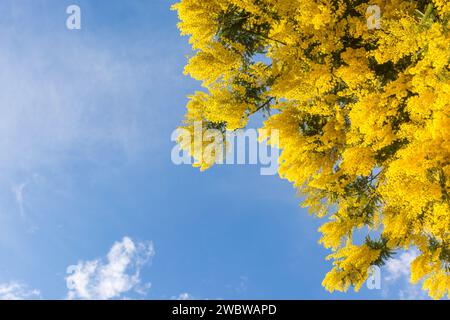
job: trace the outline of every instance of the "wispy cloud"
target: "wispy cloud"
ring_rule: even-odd
[[[402,300],[422,300],[429,299],[429,297],[427,293],[423,290],[422,291],[421,285],[415,285],[409,284],[404,287],[404,289],[400,289],[399,294],[399,298]]]
[[[36,216],[32,214],[33,212],[33,201],[35,198],[33,193],[33,189],[41,187],[41,177],[36,172],[28,177],[23,179],[17,183],[15,182],[11,183],[11,191],[13,199],[18,209],[12,208],[11,211],[18,211],[19,215],[22,220],[24,226],[29,234],[34,234],[40,229],[38,224],[36,222]]]
[[[123,52],[117,49],[115,36],[99,42],[97,35],[90,33],[72,33],[66,29],[64,24],[51,32],[38,32],[24,21],[33,21],[35,9],[32,2],[29,7],[12,4],[8,5],[20,10],[16,15],[2,3],[0,7],[12,21],[0,30],[0,67],[2,71],[0,75],[0,104],[2,112],[0,123],[0,154],[0,176],[12,171],[29,172],[41,167],[54,169],[75,157],[81,157],[91,161],[105,161],[105,154],[98,149],[104,149],[125,159],[134,159],[137,153],[155,143],[161,121],[154,115],[166,109],[156,104],[155,99],[149,99],[149,87],[156,87],[164,78],[167,82],[178,71],[165,69],[165,65],[160,63],[161,54],[139,43]],[[151,80],[154,74],[158,74],[158,80]],[[17,37],[21,39],[20,46],[16,42]],[[144,59],[149,54],[153,59]]]
[[[124,237],[121,241],[114,244],[107,255],[106,259],[98,259],[87,261],[81,261],[76,265],[68,266],[67,272],[71,274],[66,277],[66,281],[68,289],[68,299],[90,299],[101,300],[119,298],[125,293],[133,290],[140,294],[144,293],[149,284],[141,284],[140,272],[143,266],[149,263],[155,254],[153,243],[149,242],[141,242],[135,243],[128,237]]]
[[[420,284],[415,285],[410,282],[411,273],[410,270],[410,266],[412,262],[417,257],[418,253],[416,250],[412,250],[401,253],[398,258],[393,258],[387,261],[385,268],[384,285],[383,294],[386,296],[392,292],[394,287],[398,289],[398,298],[408,300],[426,299],[428,297],[425,291],[422,290]]]
[[[10,282],[8,283],[0,284],[0,300],[33,300],[41,298],[40,291],[35,289],[31,289],[26,285],[20,282]]]
[[[22,218],[25,218],[24,205],[24,191],[27,185],[27,183],[21,183],[21,184],[13,186],[12,189],[15,199],[19,207],[19,211]]]

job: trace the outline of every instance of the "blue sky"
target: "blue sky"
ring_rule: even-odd
[[[191,52],[186,38],[180,37],[176,28],[177,18],[167,0],[94,1],[30,0],[1,0],[0,8],[0,204],[0,298],[41,298],[45,299],[94,298],[173,299],[181,296],[202,299],[370,299],[419,297],[422,293],[407,284],[405,266],[410,256],[401,255],[383,271],[382,291],[363,288],[360,293],[328,294],[320,284],[330,265],[325,259],[328,252],[319,245],[317,229],[321,222],[299,207],[300,201],[291,185],[275,176],[261,176],[258,166],[221,166],[202,173],[189,166],[174,166],[170,157],[173,146],[170,136],[183,117],[187,96],[200,88],[199,84],[181,74],[187,57]],[[66,29],[66,7],[72,4],[80,6],[82,14],[82,30]],[[75,264],[78,288],[68,288],[66,269]]]

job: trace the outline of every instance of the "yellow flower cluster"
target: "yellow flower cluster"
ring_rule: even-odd
[[[223,132],[245,127],[250,117],[257,112],[266,112],[267,118],[262,128],[270,132],[274,129],[279,131],[280,162],[279,175],[293,184],[305,198],[304,203],[314,215],[330,219],[319,229],[323,236],[320,242],[332,251],[333,268],[323,282],[325,289],[346,291],[352,285],[358,290],[367,277],[367,268],[374,264],[381,265],[396,251],[416,247],[420,254],[411,266],[413,282],[423,281],[423,286],[433,298],[450,297],[450,40],[449,28],[450,4],[447,0],[408,1],[404,0],[383,1],[327,0],[182,0],[173,7],[179,12],[181,34],[190,36],[190,41],[195,51],[184,71],[202,83],[206,90],[190,97],[186,118],[182,127],[193,132],[195,122],[201,121],[205,128],[220,128]],[[378,29],[368,28],[368,7],[377,5],[381,14]],[[197,159],[203,159],[201,149],[183,145]],[[210,167],[214,161],[196,163],[203,169]],[[354,235],[356,230],[367,235],[365,242]]]

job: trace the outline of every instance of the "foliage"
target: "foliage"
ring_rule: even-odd
[[[396,251],[416,247],[421,252],[411,266],[413,283],[424,280],[424,287],[434,299],[450,295],[450,110],[449,29],[450,3],[446,0],[283,0],[182,0],[173,7],[179,13],[181,34],[189,36],[195,54],[189,61],[184,72],[203,83],[205,90],[191,95],[182,127],[192,131],[194,121],[202,121],[207,127],[220,127],[224,130],[234,130],[245,127],[250,117],[257,112],[264,112],[267,117],[263,127],[268,130],[279,129],[281,153],[279,175],[293,184],[305,198],[304,205],[310,207],[311,212],[329,220],[319,229],[323,235],[320,242],[332,251],[333,268],[322,283],[329,290],[346,290],[352,285],[358,290],[366,279],[368,266],[375,264],[381,265]],[[368,5],[377,5],[381,10],[381,29],[368,28]],[[201,169],[207,169],[213,163],[202,160],[201,153],[194,154]],[[367,235],[366,241],[357,241],[356,230]]]

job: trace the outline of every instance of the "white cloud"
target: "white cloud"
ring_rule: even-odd
[[[25,284],[18,282],[10,282],[8,283],[0,284],[0,300],[31,300],[40,299],[40,294],[39,290],[33,289],[29,289]]]
[[[417,257],[417,251],[409,251],[401,254],[398,259],[391,259],[387,261],[385,268],[388,273],[385,278],[385,280],[390,281],[395,281],[402,277],[408,277],[409,279],[410,273],[410,265],[413,260]]]
[[[181,294],[177,296],[179,297],[173,297],[170,299],[175,300],[181,300],[183,301],[192,300],[194,299],[192,295],[188,293],[181,293]]]
[[[121,242],[116,242],[112,247],[107,255],[106,260],[98,259],[87,261],[81,261],[76,265],[69,266],[67,270],[70,275],[66,277],[69,299],[91,299],[100,300],[120,298],[122,294],[133,290],[141,294],[149,287],[149,284],[141,284],[140,273],[143,266],[149,263],[151,259],[155,254],[153,243],[150,242],[146,243],[143,242],[135,243],[128,237],[124,237]]]
[[[420,284],[415,285],[410,282],[411,273],[410,270],[410,266],[412,262],[417,257],[418,253],[416,250],[411,250],[406,252],[401,253],[399,257],[388,260],[385,266],[384,286],[383,293],[386,297],[395,285],[398,289],[398,297],[403,300],[412,300],[425,299],[429,296],[422,290]]]

